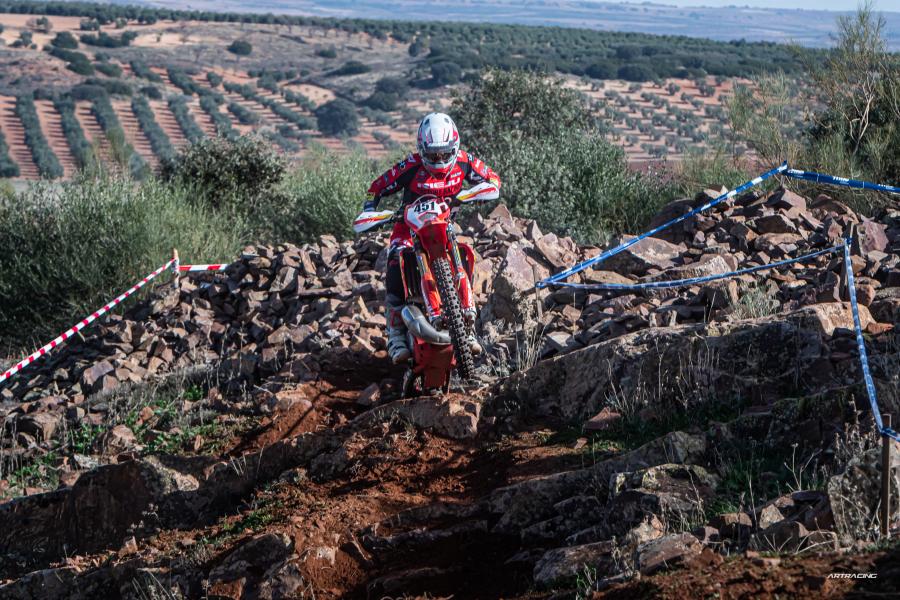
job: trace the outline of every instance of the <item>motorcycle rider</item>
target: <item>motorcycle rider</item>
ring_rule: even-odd
[[[372,182],[362,211],[374,211],[383,197],[403,191],[401,203],[405,205],[426,194],[448,199],[455,197],[461,191],[465,181],[473,185],[489,181],[500,187],[500,180],[496,173],[480,160],[460,149],[459,133],[453,120],[445,113],[430,113],[423,118],[418,128],[416,143],[417,150]],[[388,353],[395,364],[403,363],[411,357],[405,328],[400,312],[405,302],[400,263],[400,253],[413,247],[411,231],[403,220],[395,223],[390,239],[386,278],[386,314],[388,341]],[[469,342],[474,353],[479,353],[481,349],[473,335]]]

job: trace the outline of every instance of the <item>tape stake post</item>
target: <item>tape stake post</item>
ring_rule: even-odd
[[[0,375],[0,383],[4,382],[23,369],[59,346],[123,301],[134,294],[163,272],[175,264],[175,257],[164,265],[148,275],[129,289],[61,334],[53,340],[36,351]]]
[[[787,170],[788,166],[786,162],[781,165],[702,205],[685,214],[678,217],[614,248],[608,250],[595,257],[582,262],[564,271],[545,279],[537,284],[537,288],[543,288],[560,282],[575,274],[580,272],[595,264],[599,263],[621,252],[647,238],[676,224],[694,216],[738,195],[772,177]]]
[[[173,248],[172,270],[174,275],[174,282],[176,289],[180,290],[181,285],[180,274],[180,260],[178,252],[176,248]]]

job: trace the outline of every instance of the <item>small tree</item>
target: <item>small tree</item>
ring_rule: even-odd
[[[67,31],[57,33],[51,43],[54,47],[65,49],[76,49],[78,46],[78,42],[74,35]]]
[[[438,86],[449,85],[457,83],[460,81],[462,74],[461,68],[455,63],[448,61],[434,63],[431,67],[431,73],[434,84]]]
[[[355,106],[349,101],[339,98],[324,104],[316,109],[315,114],[320,132],[328,136],[356,135],[359,130],[359,120]]]
[[[228,51],[235,55],[239,57],[244,56],[248,56],[252,53],[253,49],[252,44],[244,40],[236,40],[227,47]]]
[[[274,151],[269,143],[257,136],[245,136],[232,141],[220,137],[204,139],[196,143],[185,146],[174,161],[164,165],[163,176],[196,187],[212,205],[218,205],[226,201],[236,201],[242,203],[245,208],[261,200],[262,196],[271,192],[282,179],[286,165],[283,158]]]

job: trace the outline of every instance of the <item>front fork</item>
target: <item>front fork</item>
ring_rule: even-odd
[[[450,245],[450,258],[462,310],[466,319],[471,325],[474,321],[475,315],[474,297],[472,293],[471,282],[465,268],[456,238],[455,231],[450,229],[448,233]],[[421,275],[421,284],[422,294],[426,304],[430,321],[436,326],[441,325],[441,300],[427,256],[419,244],[416,245],[416,257]]]

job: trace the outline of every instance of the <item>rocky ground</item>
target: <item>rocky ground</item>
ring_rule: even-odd
[[[158,286],[121,316],[112,316],[0,388],[1,446],[0,598],[115,598],[562,597],[829,597],[900,593],[897,546],[878,540],[879,439],[874,435],[846,302],[841,302],[841,261],[834,255],[762,274],[692,288],[638,292],[533,291],[534,281],[599,252],[510,216],[503,206],[468,220],[463,230],[482,258],[475,271],[485,352],[478,381],[441,397],[398,399],[399,372],[386,360],[381,275],[385,256],[382,238],[343,243],[327,237],[310,246],[248,247],[228,271]],[[812,200],[779,189],[768,195],[747,194],[572,279],[586,283],[647,281],[720,273],[830,247],[854,224],[861,234],[853,263],[870,357],[883,411],[898,414],[900,344],[893,327],[900,319],[900,211],[888,210],[869,221],[824,195]],[[658,222],[692,209],[718,190],[666,206]],[[877,579],[833,579],[829,573],[876,573]]]

